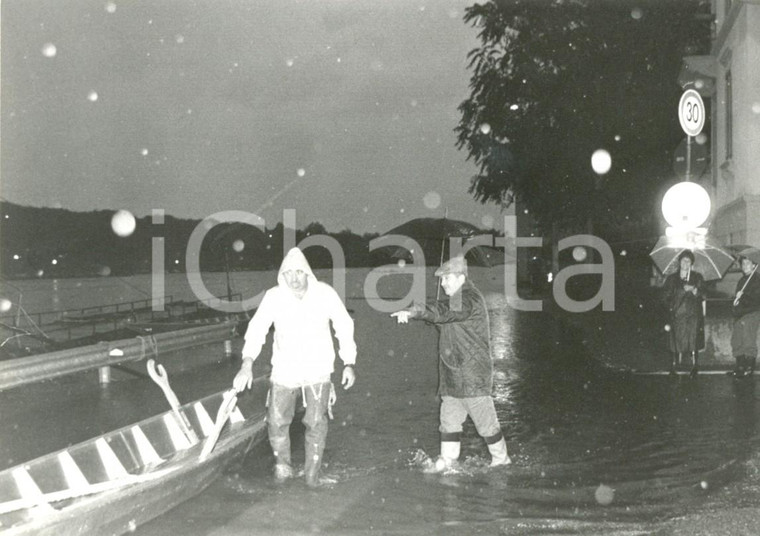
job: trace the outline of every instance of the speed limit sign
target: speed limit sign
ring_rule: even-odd
[[[684,92],[680,99],[678,110],[679,121],[684,132],[689,136],[697,136],[702,130],[705,120],[705,111],[704,104],[700,95],[695,89],[689,89]]]

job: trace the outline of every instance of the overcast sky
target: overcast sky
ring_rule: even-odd
[[[503,215],[496,206],[479,204],[466,192],[476,167],[455,146],[456,107],[468,96],[467,52],[477,45],[477,31],[462,21],[465,0],[2,0],[2,111],[0,196],[14,203],[76,210],[125,209],[142,218],[157,208],[177,217],[202,218],[223,210],[246,210],[264,217],[270,228],[282,219],[282,209],[296,208],[298,228],[317,220],[330,231],[383,232],[413,217],[444,215],[499,229]]]

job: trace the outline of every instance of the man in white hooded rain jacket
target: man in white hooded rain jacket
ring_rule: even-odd
[[[286,255],[278,272],[278,285],[268,290],[248,326],[242,351],[243,363],[233,382],[235,389],[240,392],[250,387],[253,379],[252,365],[260,352],[271,326],[274,324],[271,382],[268,407],[268,433],[271,446],[276,459],[275,476],[278,481],[293,476],[289,428],[294,416],[297,398],[300,394],[306,407],[305,415],[302,421],[305,426],[305,479],[308,486],[319,486],[319,472],[328,429],[328,406],[331,390],[331,375],[334,370],[335,353],[330,326],[331,321],[339,346],[339,355],[344,364],[341,384],[348,390],[355,382],[354,366],[356,358],[353,321],[336,291],[327,284],[317,280],[301,250],[293,247]]]

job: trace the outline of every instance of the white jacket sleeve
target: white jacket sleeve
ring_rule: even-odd
[[[265,295],[249,323],[244,337],[245,341],[242,351],[242,359],[249,358],[255,360],[259,355],[262,347],[266,341],[267,335],[274,320],[274,308],[273,297],[270,290]]]
[[[345,306],[335,290],[331,289],[331,312],[330,316],[339,346],[339,355],[341,359],[346,365],[355,364],[356,360],[357,350],[354,338],[354,323]]]

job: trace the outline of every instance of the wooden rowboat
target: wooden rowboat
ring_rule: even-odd
[[[182,424],[175,409],[0,472],[0,532],[3,536],[32,535],[66,536],[71,535],[115,535],[133,531],[139,525],[162,514],[175,506],[199,493],[232,462],[265,437],[264,415],[268,378],[262,377],[256,380],[243,408],[234,404],[229,409],[230,392],[220,392],[181,406]],[[213,418],[222,413],[228,424],[223,428]],[[184,427],[189,423],[192,434]],[[205,445],[204,458],[199,457]]]

